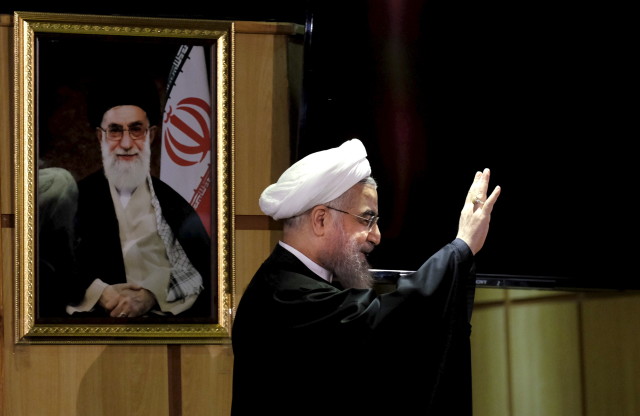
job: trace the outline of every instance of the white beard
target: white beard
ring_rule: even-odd
[[[101,142],[101,148],[104,170],[106,176],[109,180],[118,190],[132,192],[145,181],[150,171],[150,163],[151,155],[149,135],[148,131],[142,151],[133,150],[125,153],[121,151],[117,154],[137,154],[140,156],[133,161],[125,161],[121,160],[116,156],[116,152],[110,152],[106,137]]]
[[[359,245],[354,239],[349,239],[344,232],[341,236],[342,242],[336,242],[335,247],[340,247],[340,249],[336,249],[330,259],[330,263],[328,268],[334,272],[334,276],[341,284],[345,288],[369,289],[373,287],[374,281],[367,260],[362,258],[362,254]]]

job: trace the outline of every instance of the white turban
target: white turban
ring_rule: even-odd
[[[300,214],[317,205],[331,201],[341,195],[360,181],[370,176],[371,170],[365,147],[359,139],[350,139],[338,147],[310,154],[289,167],[280,177],[276,183],[269,186],[262,192],[259,202],[260,207],[264,213],[276,220],[293,217]]]
[[[74,178],[70,172],[65,169],[57,167],[43,168],[38,170],[38,199],[39,213],[44,223],[53,228],[66,227],[71,227],[77,208],[78,189]]]

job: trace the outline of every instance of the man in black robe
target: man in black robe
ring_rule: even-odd
[[[81,179],[78,183],[78,201],[76,221],[77,244],[76,255],[78,262],[80,296],[66,307],[66,312],[75,317],[148,318],[156,317],[163,322],[175,316],[212,319],[215,292],[211,286],[211,247],[210,238],[195,209],[177,192],[159,179],[151,175],[151,145],[160,124],[160,103],[156,87],[149,78],[140,75],[114,73],[92,95],[89,110],[102,156],[102,168]]]
[[[374,288],[366,257],[380,242],[377,189],[362,143],[355,138],[338,147],[309,155],[293,165],[273,184],[266,188],[260,199],[261,210],[276,220],[283,220],[283,237],[256,273],[239,302],[232,330],[234,365],[232,415],[453,415],[471,415],[470,321],[474,290],[474,256],[485,243],[492,209],[500,192],[499,186],[489,195],[487,191],[490,171],[477,172],[462,210],[457,237],[427,260],[416,272],[400,277],[394,290],[380,295]]]

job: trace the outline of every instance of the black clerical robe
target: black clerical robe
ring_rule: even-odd
[[[318,277],[293,255],[278,245],[256,273],[239,302],[231,334],[234,354],[234,366],[232,416],[265,415],[471,415],[470,320],[474,289],[474,265],[472,252],[462,240],[456,239],[432,256],[413,274],[400,278],[394,291],[380,295],[373,289],[343,289]]]
[[[77,234],[79,239],[77,255],[81,277],[80,293],[84,296],[84,291],[97,278],[110,285],[127,282],[119,231],[119,225],[108,181],[102,169],[89,175],[78,182],[79,196],[77,219]],[[204,289],[199,295],[197,301],[191,308],[180,314],[181,317],[212,317],[215,303],[216,291],[211,286],[211,245],[209,236],[196,212],[183,197],[160,179],[152,177],[153,186],[164,217],[175,237],[180,243],[190,261],[202,277]],[[75,313],[75,317],[84,318],[91,315],[102,316],[107,314],[101,309],[97,308],[95,313]],[[81,296],[76,302],[81,301]]]

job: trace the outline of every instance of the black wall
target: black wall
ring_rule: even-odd
[[[640,288],[634,261],[637,244],[633,240],[635,221],[631,197],[637,177],[631,145],[637,136],[632,105],[638,92],[634,78],[638,67],[629,51],[637,49],[628,20],[629,11],[618,4],[591,4],[563,1],[526,3],[497,0],[488,2],[407,1],[403,2],[354,2],[348,11],[332,0],[314,10],[314,40],[309,61],[309,114],[300,149],[303,154],[352,137],[362,138],[370,153],[374,174],[380,183],[380,209],[383,243],[370,258],[376,268],[415,269],[429,255],[455,236],[458,215],[475,170],[492,168],[492,185],[500,184],[504,190],[495,208],[489,239],[477,259],[479,273],[571,278],[577,287]]]
[[[288,21],[307,25],[304,85],[304,103],[294,144],[295,158],[339,144],[353,136],[362,139],[368,149],[374,175],[379,182],[382,245],[370,256],[373,267],[412,269],[455,236],[458,216],[475,170],[492,168],[492,185],[500,184],[504,191],[495,207],[489,239],[477,258],[479,273],[569,277],[586,286],[640,287],[635,261],[635,219],[636,175],[633,145],[638,136],[634,121],[637,92],[635,53],[638,43],[631,34],[630,11],[622,4],[591,4],[564,0],[527,3],[496,0],[486,2],[329,0],[323,1],[217,2],[175,10],[174,6],[134,9],[112,5],[58,8],[7,9],[7,3],[1,5],[3,14],[18,10],[243,20]]]

